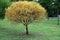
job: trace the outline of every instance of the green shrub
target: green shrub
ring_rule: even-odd
[[[0,19],[3,19],[5,15],[5,8],[6,8],[11,4],[10,0],[0,0]]]

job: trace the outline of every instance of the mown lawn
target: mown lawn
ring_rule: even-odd
[[[15,25],[11,24],[8,20],[4,19],[5,20],[0,20],[0,40],[60,40],[60,23],[58,26],[57,23],[57,19],[55,18],[51,18],[48,20],[43,21],[39,22],[36,22],[29,24],[29,28],[28,26],[29,30],[29,35],[26,35],[25,32],[25,26],[21,24],[16,25],[15,23]]]

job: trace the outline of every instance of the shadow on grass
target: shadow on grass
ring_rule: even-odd
[[[6,30],[8,29],[0,26],[0,31],[5,30]]]
[[[38,32],[30,32],[29,35],[25,35],[27,34],[21,30],[20,31],[18,30],[19,31],[15,30],[10,30],[12,29],[4,28],[0,27],[0,33],[1,31],[0,36],[0,38],[4,39],[3,38],[9,39],[7,38],[10,38],[12,40],[14,39],[19,40],[17,39],[26,40],[32,39],[30,40],[43,37],[47,36],[47,34]]]
[[[25,38],[39,38],[43,36],[44,36],[44,37],[48,35],[46,34],[35,32],[33,32],[28,35],[27,36],[25,32],[20,32],[22,33],[9,33],[8,36],[13,37]]]

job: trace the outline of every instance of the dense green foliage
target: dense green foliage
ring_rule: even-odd
[[[48,15],[48,16],[52,17],[56,17],[59,13],[60,15],[60,0],[38,0],[39,3],[47,9]]]
[[[5,14],[5,9],[11,4],[10,0],[0,0],[0,19],[3,19]]]

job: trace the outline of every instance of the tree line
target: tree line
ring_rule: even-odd
[[[60,0],[0,0],[0,17],[2,20],[5,16],[5,9],[9,6],[10,6],[12,2],[19,1],[34,1],[40,3],[47,11],[48,17],[58,17],[56,16],[60,14]]]

